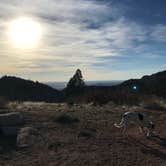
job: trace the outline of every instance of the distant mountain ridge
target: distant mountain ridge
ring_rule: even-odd
[[[36,81],[36,82],[30,80],[26,80],[21,78],[10,76],[3,76],[0,80],[0,96],[3,96],[8,99],[11,100],[35,101],[41,101],[56,102],[61,101],[63,97],[61,92],[47,85],[40,83]]]
[[[108,81],[110,80],[106,81],[99,81],[95,80],[97,81],[85,81],[85,84],[88,86],[110,86],[117,85],[123,82],[122,80],[116,80]],[[53,88],[60,90],[65,88],[67,84],[67,82],[44,82],[44,84],[51,86]]]
[[[149,76],[144,76],[140,79],[132,79],[122,82],[112,82],[112,85],[110,86],[111,82],[107,81],[103,83],[102,81],[96,82],[90,81],[92,82],[86,82],[85,90],[82,94],[87,96],[95,94],[99,94],[99,95],[103,94],[110,97],[110,99],[114,96],[116,99],[116,96],[123,97],[123,95],[129,95],[133,93],[133,91],[132,87],[135,86],[137,87],[134,94],[138,95],[149,94],[153,94],[162,97],[166,98],[166,70],[151,75]],[[26,80],[21,78],[10,76],[3,76],[0,80],[0,96],[2,96],[10,100],[29,101],[37,101],[56,102],[65,101],[65,89],[59,90],[55,89],[52,87],[48,85],[42,83],[36,82],[30,80]]]
[[[119,85],[122,88],[132,88],[130,87],[134,86],[138,87],[139,92],[141,93],[150,94],[154,94],[165,98],[166,96],[166,70],[164,71],[163,71],[150,75],[146,75],[144,76],[140,79],[132,79],[125,81]]]

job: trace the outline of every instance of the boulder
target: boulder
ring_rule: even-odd
[[[22,148],[39,145],[41,145],[41,143],[44,143],[43,137],[42,137],[38,131],[39,130],[37,130],[32,127],[23,127],[25,128],[21,128],[17,136],[17,138],[16,143],[17,147]]]
[[[5,136],[17,136],[19,129],[19,127],[15,126],[2,126],[4,127],[0,127],[1,134],[3,134]]]
[[[12,112],[10,113],[0,114],[0,124],[1,128],[3,126],[15,126],[20,125],[24,123],[24,119],[22,114],[19,112]]]

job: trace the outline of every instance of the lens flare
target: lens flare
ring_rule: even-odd
[[[132,90],[136,91],[138,88],[135,84],[133,87],[132,85]]]

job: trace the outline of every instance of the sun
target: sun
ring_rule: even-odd
[[[15,47],[20,48],[31,48],[35,47],[38,43],[41,36],[41,27],[39,23],[29,18],[18,18],[20,19],[13,20],[9,25],[9,35],[11,39],[11,40]]]

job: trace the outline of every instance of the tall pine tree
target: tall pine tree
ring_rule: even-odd
[[[83,79],[82,73],[80,69],[77,69],[75,73],[72,78],[71,78],[67,84],[66,91],[66,95],[69,96],[70,96],[74,94],[79,94],[84,89],[85,85],[85,83]]]
[[[80,69],[77,69],[74,75],[69,81],[67,85],[67,88],[80,88],[85,86],[85,84],[83,78],[82,73]]]

